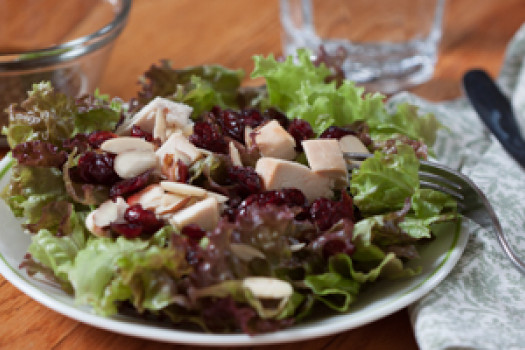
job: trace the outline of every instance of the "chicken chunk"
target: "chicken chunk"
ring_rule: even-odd
[[[269,157],[262,157],[257,161],[255,169],[263,180],[266,190],[276,190],[286,188],[296,188],[302,191],[310,202],[320,197],[331,197],[333,194],[331,189],[333,185],[333,180],[325,176],[319,175],[306,166],[295,162]]]

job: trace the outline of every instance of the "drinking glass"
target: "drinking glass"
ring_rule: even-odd
[[[297,48],[308,48],[312,53],[312,59],[327,60],[340,63],[346,78],[364,86],[369,90],[391,93],[425,82],[432,76],[438,55],[438,48],[442,33],[442,22],[445,0],[281,0],[281,21],[283,33],[283,49],[285,55],[295,55]]]

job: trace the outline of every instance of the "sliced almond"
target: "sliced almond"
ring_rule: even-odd
[[[191,162],[192,163],[203,156],[202,152],[195,146],[189,141],[187,137],[180,133],[175,133],[170,136],[170,141],[171,139],[175,149],[183,153],[189,157]]]
[[[91,211],[88,215],[85,220],[85,225],[88,230],[96,236],[101,237],[103,237],[108,236],[108,232],[103,228],[96,225],[95,225],[94,221],[94,217],[95,211]]]
[[[168,139],[172,134],[180,132],[181,131],[177,128],[166,126],[166,139]],[[188,136],[192,134],[190,132],[190,134]]]
[[[228,197],[221,194],[215,193],[216,192],[207,191],[206,196],[208,197],[212,197],[216,199],[220,204],[222,204],[228,201],[229,198]]]
[[[183,135],[178,132],[177,133],[171,134],[163,144],[156,152],[157,157],[160,159],[161,163],[167,155],[173,155],[173,158],[182,160],[185,164],[189,165],[203,155],[202,151],[189,142],[187,138]]]
[[[163,146],[158,150],[157,149],[156,154],[159,159],[159,160],[163,166],[171,166],[175,164],[180,160],[185,164],[187,165],[191,163],[191,159],[185,154],[179,151],[174,149],[169,152],[165,152],[161,151],[162,147],[165,147]]]
[[[153,129],[153,133],[152,133],[154,138],[158,138],[163,144],[166,140],[166,118],[164,112],[162,108],[156,109],[155,122]]]
[[[117,206],[117,220],[114,221],[118,222],[122,221],[124,220],[124,216],[126,211],[129,206],[125,200],[121,197],[117,197],[116,201],[115,199],[115,203]]]
[[[128,205],[139,204],[145,209],[152,210],[160,205],[161,198],[164,194],[164,191],[160,185],[156,184],[153,184],[148,186],[140,191],[128,197],[127,201]]]
[[[155,209],[155,213],[158,215],[162,215],[175,212],[185,207],[190,201],[192,197],[186,197],[173,194],[165,193],[160,199],[159,205]]]
[[[159,183],[165,191],[178,195],[183,196],[206,197],[207,196],[207,192],[205,189],[195,186],[183,183],[168,181],[163,181]]]
[[[247,262],[255,258],[258,258],[265,259],[265,255],[259,250],[250,245],[241,243],[231,243],[230,246],[232,252],[240,259]]]
[[[244,139],[245,137],[245,144],[247,148],[251,148],[251,147],[253,144],[252,133],[253,131],[251,127],[247,126],[245,128]]]
[[[289,282],[274,278],[266,277],[248,277],[243,280],[243,287],[249,290],[256,298],[261,299],[288,299],[293,293],[293,288]]]
[[[209,197],[177,212],[169,219],[170,223],[177,228],[181,229],[185,226],[191,224],[196,224],[206,231],[212,231],[216,226],[219,219],[219,206],[217,201],[215,198]]]
[[[113,138],[104,141],[100,146],[100,150],[111,153],[118,154],[129,151],[154,151],[154,146],[152,143],[148,142],[143,139],[136,137],[124,136]]]
[[[113,222],[117,220],[118,216],[118,205],[111,200],[107,200],[100,205],[94,212],[93,217],[93,222],[95,226],[101,227],[105,227],[109,225]]]
[[[229,155],[233,165],[236,166],[243,166],[240,154],[236,146],[235,146],[234,142],[230,142],[229,145]]]
[[[157,111],[161,110],[164,120],[167,127],[177,129],[186,132],[189,127],[193,125],[193,122],[190,117],[193,110],[190,106],[181,103],[175,102],[163,97],[156,97],[145,106],[131,118],[124,121],[117,131],[117,134],[122,135],[129,135],[134,124],[137,125],[143,130],[152,133],[155,127]]]
[[[165,178],[167,180],[171,181],[176,182],[181,180],[180,176],[181,174],[179,170],[180,166],[186,167],[190,159],[178,151],[174,153],[165,154],[162,160],[159,159],[160,163],[160,169],[161,173]]]
[[[118,222],[123,220],[124,214],[128,206],[122,197],[118,197],[115,201],[111,200],[108,200],[104,202],[96,209],[90,213],[86,219],[85,223],[87,228],[94,234],[98,236],[105,236],[106,234],[105,228],[114,222]]]
[[[296,252],[304,248],[307,245],[304,243],[297,243],[289,246],[290,250],[290,251],[295,252]]]
[[[115,157],[114,162],[114,170],[121,178],[126,179],[132,178],[145,172],[146,170],[151,169],[157,166],[157,157],[153,151],[129,151],[120,153]]]

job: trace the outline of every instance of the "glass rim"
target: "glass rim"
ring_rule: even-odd
[[[0,72],[9,72],[21,70],[26,70],[42,68],[73,60],[90,53],[113,41],[120,33],[124,27],[130,12],[132,0],[119,0],[121,6],[120,10],[109,23],[96,31],[78,38],[73,39],[63,43],[41,49],[4,53],[0,52]],[[36,57],[22,58],[19,56],[36,54]]]

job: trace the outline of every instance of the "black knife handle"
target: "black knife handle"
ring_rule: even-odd
[[[465,91],[473,106],[484,123],[495,136],[510,155],[514,157],[522,167],[525,167],[525,141],[522,136],[511,105],[507,97],[505,97],[499,88],[485,71],[478,69],[467,71],[463,78],[463,83]]]

